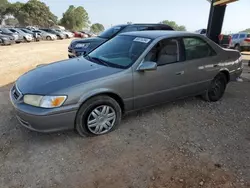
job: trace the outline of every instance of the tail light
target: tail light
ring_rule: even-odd
[[[247,38],[243,41],[250,42],[250,38]]]
[[[221,33],[219,36],[219,41],[222,41],[223,37],[223,35]]]

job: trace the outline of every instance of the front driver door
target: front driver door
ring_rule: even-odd
[[[172,100],[186,95],[185,85],[186,81],[185,72],[185,62],[183,62],[183,55],[180,49],[180,39],[163,39],[154,46],[149,53],[145,56],[144,61],[152,61],[157,62],[157,70],[151,71],[133,71],[134,87],[134,105],[135,109],[138,109]]]

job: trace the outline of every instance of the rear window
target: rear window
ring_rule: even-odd
[[[247,38],[250,38],[250,34],[247,34]]]

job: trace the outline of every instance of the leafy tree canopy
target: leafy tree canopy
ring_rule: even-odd
[[[181,31],[186,31],[186,27],[182,25],[178,25],[176,22],[167,20],[165,20],[159,23],[170,25],[168,26],[171,26],[174,30]]]
[[[76,7],[72,5],[70,5],[68,9],[63,15],[62,19],[60,20],[60,24],[66,28],[70,30],[81,30],[84,28],[88,27],[90,22],[89,21],[88,13],[87,12],[82,6]]]
[[[51,12],[48,6],[44,3],[38,0],[30,0],[26,3],[22,3],[18,2],[12,4],[7,8],[6,13],[7,14],[12,15],[17,19],[20,24],[25,26],[30,25],[38,25],[42,27],[46,27],[50,26],[55,25],[57,21],[57,17]]]
[[[247,29],[246,29],[240,32],[245,32],[250,33],[250,28],[249,28]]]
[[[105,30],[103,29],[105,29],[103,25],[99,23],[97,23],[93,24],[90,28],[90,30],[94,33],[99,33],[103,31]]]
[[[1,24],[3,19],[5,18],[6,10],[9,6],[11,4],[7,1],[9,0],[0,0],[0,24]]]

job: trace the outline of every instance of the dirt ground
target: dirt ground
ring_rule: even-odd
[[[197,188],[201,187],[212,188],[250,187],[250,81],[246,79],[242,82],[234,82],[229,84],[223,100],[215,103],[208,103],[196,98],[191,98],[170,103],[128,115],[124,118],[119,128],[110,134],[93,138],[81,138],[73,131],[49,134],[42,134],[30,131],[22,127],[15,118],[13,109],[9,101],[8,94],[12,82],[25,72],[39,64],[47,63],[67,58],[67,47],[71,40],[33,43],[10,46],[0,46],[0,72],[1,76],[0,83],[0,188],[7,188],[129,188]],[[246,68],[243,74],[248,74],[250,70]]]

